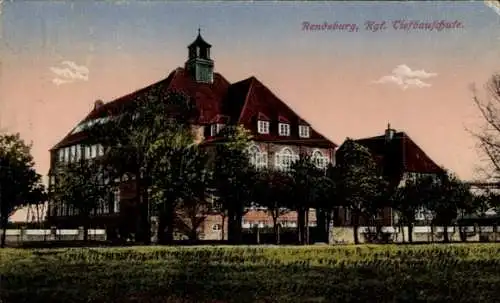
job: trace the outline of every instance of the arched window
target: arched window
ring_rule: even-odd
[[[216,224],[212,225],[212,230],[214,231],[218,231],[222,230],[222,225],[220,224]]]
[[[329,161],[328,158],[323,155],[320,151],[317,150],[313,152],[311,159],[316,167],[320,168],[321,169],[325,169],[328,164]]]
[[[294,154],[292,150],[288,148],[283,148],[280,152],[276,154],[275,163],[275,165],[276,169],[286,171],[290,170],[293,163],[298,160],[299,156],[295,154]]]
[[[263,168],[267,167],[268,161],[267,153],[265,152],[261,152],[260,148],[258,146],[254,145],[248,149],[250,163],[253,165],[257,168]]]

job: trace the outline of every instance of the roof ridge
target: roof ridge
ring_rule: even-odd
[[[313,131],[318,134],[321,138],[330,142],[338,146],[338,145],[329,139],[310,125],[312,124],[310,123],[300,115],[299,116],[298,111],[297,111],[293,109],[285,102],[279,97],[267,86],[253,75],[247,79],[251,80],[250,86],[245,99],[245,104],[242,108],[238,122],[240,121],[242,117],[248,101],[247,99],[249,94],[255,83],[256,82],[262,86],[268,93],[280,102],[291,112],[300,120],[296,122],[298,122],[301,120],[306,122],[312,130]]]
[[[247,93],[246,94],[244,103],[241,109],[240,115],[239,115],[237,123],[240,124],[240,122],[242,118],[248,104],[248,99],[250,95],[251,90],[252,92],[253,85],[256,79],[254,76],[252,76],[240,82],[242,82],[246,80],[248,80],[250,81]]]
[[[423,148],[421,148],[420,144],[419,144],[406,133],[407,132],[402,131],[402,133],[405,135],[402,137],[403,147],[406,145],[404,140],[409,141],[415,145],[419,150],[419,152],[423,154],[426,157],[433,163],[438,167],[442,167],[436,163],[433,158],[430,157]],[[406,160],[404,164],[405,166],[406,164]],[[406,157],[406,155],[402,156],[405,157]]]

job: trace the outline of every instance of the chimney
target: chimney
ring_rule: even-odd
[[[94,104],[94,110],[96,110],[105,104],[104,103],[102,100],[99,99],[95,101]]]
[[[395,130],[391,128],[390,124],[389,122],[386,130],[385,133],[385,140],[386,142],[390,142],[393,138],[395,133]]]

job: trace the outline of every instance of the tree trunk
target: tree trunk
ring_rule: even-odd
[[[235,213],[235,212],[232,207],[229,207],[228,212],[227,218],[228,220],[228,242],[231,244],[235,244],[235,237],[234,233],[235,233],[234,229]]]
[[[404,224],[402,224],[398,222],[399,227],[401,232],[402,238],[402,243],[405,243],[405,231],[404,226],[405,228]]]
[[[413,243],[413,223],[409,223],[408,226],[408,241],[409,243]],[[404,235],[404,232],[403,233]]]
[[[304,211],[302,208],[298,208],[297,211],[297,223],[298,241],[300,245],[303,245],[305,242],[305,235],[304,228],[305,222]]]
[[[236,244],[240,245],[241,243],[242,245],[242,228],[243,214],[243,210],[239,210],[237,213],[236,217],[235,226],[235,236]]]
[[[190,233],[189,231],[189,236],[190,242],[197,242],[198,238],[197,228],[195,227],[196,228],[191,228]]]
[[[316,228],[318,232],[319,240],[323,242],[325,240],[328,226],[327,225],[326,221],[326,216],[325,211],[324,211],[320,209],[316,209],[317,226]]]
[[[222,235],[221,236],[221,240],[224,241],[225,239],[225,228],[226,224],[225,226],[226,216],[224,211],[221,215],[222,219],[221,231]]]
[[[167,220],[165,212],[161,212],[159,215],[158,220],[158,233],[157,238],[158,236],[158,242],[160,245],[164,245],[167,244],[166,233],[165,231],[167,227]]]
[[[330,244],[330,226],[332,222],[332,215],[333,217],[332,211],[328,211],[326,217],[326,227],[325,242],[329,244]]]
[[[359,225],[359,216],[357,213],[353,213],[353,217],[352,215],[353,221],[353,226],[354,240],[354,244],[359,244],[359,237],[358,233]]]
[[[354,240],[354,244],[359,244],[359,240],[358,231],[359,227],[357,223],[353,225]]]
[[[498,232],[498,227],[496,223],[494,223],[493,226],[493,232],[494,238],[494,242],[497,242]]]
[[[434,223],[431,223],[431,241],[433,244],[434,240]]]
[[[143,236],[144,238],[142,242],[148,246],[151,242],[151,224],[149,199],[148,188],[144,186],[143,191],[143,196],[142,200],[143,206],[144,215],[143,216],[144,218],[142,227],[143,231]]]
[[[443,227],[443,231],[444,235],[443,233],[444,239],[444,243],[448,243],[450,242],[447,228],[448,226],[446,225],[444,226]]]
[[[272,215],[273,225],[273,229],[275,237],[276,244],[279,245],[280,240],[279,237],[279,229],[277,221],[277,217],[276,214],[274,214]]]
[[[4,248],[6,243],[6,232],[8,221],[8,217],[2,217],[1,219],[0,217],[1,222],[1,226],[2,232],[0,243],[0,248]]]
[[[459,229],[460,239],[462,242],[466,242],[467,240],[466,232],[465,228],[466,227],[461,224],[460,226],[459,224]]]
[[[83,224],[83,230],[84,234],[83,239],[84,242],[88,242],[88,237],[89,223],[90,217],[89,219],[88,217],[84,219]]]
[[[139,241],[145,244],[150,244],[151,240],[151,230],[149,205],[148,188],[144,180],[144,174],[139,173],[136,174],[136,192],[138,203],[139,210],[140,214],[139,223],[136,232],[136,241]]]
[[[305,211],[305,244],[308,245],[310,244],[310,240],[309,233],[310,230],[309,225],[309,211],[308,207]]]
[[[174,240],[174,236],[175,218],[175,210],[173,206],[169,204],[168,204],[166,209],[165,218],[165,224],[166,228],[165,237],[165,244],[173,244]]]

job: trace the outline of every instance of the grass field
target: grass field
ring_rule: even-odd
[[[40,250],[22,250],[8,249],[0,250],[0,302],[240,302],[470,302],[500,302],[500,244],[456,245],[373,246],[261,247],[165,247],[103,248],[83,248]]]

